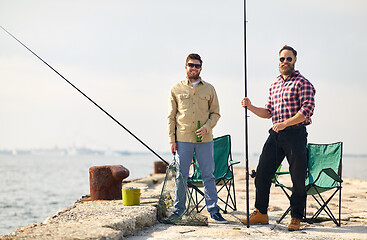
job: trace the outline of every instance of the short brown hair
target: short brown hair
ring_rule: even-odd
[[[295,57],[297,56],[297,51],[293,48],[290,46],[286,45],[285,44],[279,52],[279,54],[284,50],[288,50],[292,51]]]
[[[199,55],[195,53],[192,53],[188,55],[186,59],[186,64],[187,64],[189,60],[199,60],[201,65],[202,63],[202,61],[200,55]]]

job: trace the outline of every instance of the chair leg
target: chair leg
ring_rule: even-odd
[[[332,221],[338,226],[340,226],[340,212],[341,198],[339,198],[339,223],[328,206],[327,204],[328,204],[338,191],[342,190],[338,188],[337,188],[327,201],[324,200],[321,195],[316,188],[317,194],[318,195],[322,202],[322,204],[313,194],[313,197],[320,207],[312,217],[311,216],[310,222],[313,223],[314,223],[316,219],[321,213],[323,211],[327,214]],[[340,195],[339,197],[341,197]]]
[[[218,207],[225,213],[227,213],[227,209],[229,208],[233,210],[233,211],[237,210],[236,208],[235,195],[232,196],[231,193],[235,194],[235,190],[233,186],[233,179],[228,180],[222,179],[223,183],[219,189],[217,189],[218,196],[218,200],[222,202],[225,206],[223,210],[219,205]],[[227,195],[225,199],[223,199],[219,197],[219,192],[223,189],[226,191]],[[217,181],[216,186],[218,183]],[[232,193],[231,192],[232,190]]]
[[[235,195],[234,180],[232,179],[228,180],[223,179],[219,180],[224,182],[223,183],[217,191],[218,195],[221,190],[225,188],[227,195],[225,199],[223,199],[218,196],[218,200],[222,202],[225,206],[224,205],[224,209],[219,206],[218,206],[223,213],[227,213],[227,208],[231,208],[233,211],[237,210]],[[199,204],[205,199],[204,194],[204,192],[200,190],[197,186],[191,185],[190,186],[191,190],[190,194],[195,205],[196,211],[199,213],[204,209],[206,205],[202,206],[204,207],[199,208]],[[193,197],[193,191],[195,191],[195,197]],[[200,196],[202,198],[199,200]],[[218,182],[216,182],[217,186]]]
[[[226,199],[225,204],[224,212],[222,213],[227,213],[228,201],[229,201],[230,191],[229,193],[230,189],[230,185],[228,190],[227,186],[226,189],[228,192]]]
[[[235,193],[234,180],[232,179],[230,180],[229,180],[225,183],[227,192],[227,199],[225,205],[226,203],[226,208],[228,207],[235,211],[237,210],[236,203]],[[233,198],[232,195],[230,194],[233,194]],[[232,189],[232,193],[231,192]]]
[[[279,223],[283,220],[286,215],[290,212],[291,208],[290,205],[287,210],[284,213],[276,222]],[[290,201],[290,196],[286,190],[285,190],[283,186],[282,187],[278,181],[277,179],[276,181],[279,185],[279,186],[285,194],[289,201]]]
[[[194,193],[194,188],[192,188],[189,190],[190,198],[190,199],[194,205],[194,208],[197,208],[196,202],[194,194],[195,194],[196,196],[196,192]]]
[[[227,213],[227,207],[231,207],[229,205],[229,200],[232,200],[231,197],[230,193],[231,194],[230,190],[231,192],[231,182],[230,180],[226,182],[225,183],[225,187],[227,191],[227,195],[225,204],[225,208],[224,213]]]
[[[198,207],[198,195],[197,197],[198,194],[196,190],[195,193],[195,207],[197,211],[199,210]]]
[[[204,199],[204,193],[197,187],[193,185],[190,185],[191,190],[190,193],[190,197],[192,200],[195,206],[194,207],[199,214],[205,207],[205,206],[200,209],[199,210],[199,205]],[[193,193],[195,190],[195,197],[193,197]],[[201,200],[199,200],[198,195],[201,197]]]
[[[231,200],[233,205],[233,210],[236,211],[237,209],[236,201],[235,188],[235,183],[233,178],[231,181],[233,194],[233,200],[231,196]]]
[[[278,224],[282,221],[287,214],[291,211],[291,207],[288,207],[288,208],[281,217],[281,218],[276,221]]]
[[[340,187],[339,194],[339,221],[337,225],[338,226],[340,227],[341,225],[341,201],[342,193],[341,195],[342,188],[340,183],[339,186]]]
[[[199,205],[204,199],[204,194],[201,190],[197,188],[196,195],[196,204],[197,212],[199,213],[205,208],[205,204],[202,208],[199,209]],[[198,193],[199,193],[201,198],[199,202],[198,198]]]

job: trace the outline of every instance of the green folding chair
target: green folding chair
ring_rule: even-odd
[[[308,175],[305,182],[307,194],[313,197],[313,199],[317,202],[319,207],[310,219],[306,217],[306,209],[304,214],[306,222],[314,223],[317,217],[324,211],[332,221],[339,227],[341,223],[341,207],[342,171],[342,142],[336,142],[338,143],[326,144],[307,144],[308,154]],[[338,192],[339,194],[339,216],[337,220],[328,205],[328,204]],[[279,182],[279,178],[275,177],[275,186],[280,187],[290,200],[290,195],[286,190],[292,191],[292,187],[285,186]],[[290,212],[291,208],[289,207],[279,220],[276,221],[279,223]],[[335,190],[326,198],[320,194],[330,190]],[[284,173],[277,172],[276,175],[283,175]]]
[[[226,213],[228,207],[235,211],[237,210],[236,205],[235,189],[233,169],[233,165],[238,164],[240,161],[233,161],[231,151],[231,140],[230,135],[225,135],[214,139],[214,154],[215,170],[214,172],[215,182],[217,186],[218,200],[218,205],[223,212]],[[194,154],[193,165],[194,170],[192,176],[188,180],[188,185],[190,196],[197,211],[197,212],[201,212],[205,208],[204,193],[202,189],[203,185],[202,179],[199,166]],[[222,191],[226,191],[225,198],[220,197],[219,193]],[[224,204],[224,208],[220,206],[220,202]]]

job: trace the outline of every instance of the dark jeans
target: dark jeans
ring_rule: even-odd
[[[308,167],[307,148],[307,135],[306,127],[302,126],[293,126],[285,129],[277,133],[271,129],[269,131],[269,136],[264,145],[257,168],[255,181],[256,191],[256,197],[255,206],[261,213],[266,214],[268,207],[271,182],[277,169],[285,157],[287,157],[293,188],[290,202],[291,208],[291,217],[303,218],[306,204],[306,198],[305,181]]]

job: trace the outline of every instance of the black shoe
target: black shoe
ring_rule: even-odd
[[[228,221],[222,217],[222,216],[219,212],[217,213],[216,213],[212,215],[211,214],[211,219],[212,219],[217,223],[228,223]]]

